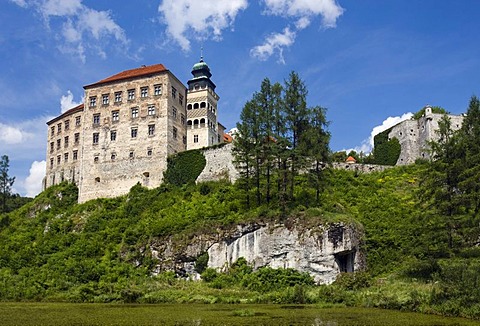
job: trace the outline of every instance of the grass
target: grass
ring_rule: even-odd
[[[339,325],[380,325],[384,326],[429,325],[478,325],[478,322],[459,318],[452,318],[420,314],[368,308],[323,308],[313,305],[208,305],[190,304],[186,305],[178,304],[153,305],[93,304],[43,303],[0,303],[0,324],[4,326],[17,325],[29,326],[34,325],[121,325]]]

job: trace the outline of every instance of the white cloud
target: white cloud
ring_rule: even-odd
[[[24,130],[19,126],[12,126],[0,123],[0,142],[9,145],[13,145],[22,143],[32,138],[33,136],[32,134]]]
[[[73,100],[73,95],[71,91],[69,89],[67,92],[67,95],[62,95],[61,99],[60,100],[61,109],[61,113],[63,113],[72,108],[77,106],[83,102],[83,99],[79,102],[78,103]]]
[[[358,152],[370,153],[373,149],[374,145],[374,137],[378,134],[390,128],[403,121],[411,118],[414,114],[409,112],[404,114],[401,116],[389,117],[383,121],[381,125],[375,126],[372,130],[369,138],[363,140],[361,145],[354,148],[355,151]]]
[[[12,2],[16,4],[21,7],[26,8],[27,6],[27,4],[25,0],[9,0]]]
[[[278,51],[279,62],[285,64],[283,56],[283,48],[291,46],[294,42],[296,35],[296,33],[292,31],[287,26],[282,33],[274,33],[267,37],[264,44],[254,47],[250,52],[251,56],[263,61],[268,59],[275,51]]]
[[[173,40],[177,42],[184,51],[190,50],[190,42],[188,37],[192,35],[197,38],[208,38],[212,35],[215,40],[221,39],[222,30],[232,26],[237,14],[241,11],[247,8],[248,4],[247,0],[231,0],[227,1],[209,0],[197,1],[199,0],[163,0],[157,9],[161,15],[163,23],[167,25],[167,33]]]
[[[42,181],[45,176],[46,172],[46,163],[43,159],[43,161],[34,161],[30,167],[29,174],[26,178],[24,182],[24,186],[26,193],[26,197],[34,197],[41,192],[42,188]]]
[[[285,63],[283,56],[283,50],[293,44],[297,33],[310,25],[313,19],[319,16],[322,18],[322,26],[325,28],[334,28],[337,20],[345,10],[337,4],[336,0],[262,0],[265,7],[265,14],[270,15],[285,17],[288,21],[294,25],[295,29],[291,31],[290,27],[285,28],[283,33],[274,33],[266,37],[264,43],[253,48],[250,52],[251,56],[261,60],[266,60],[275,53],[278,53],[279,63]]]
[[[109,11],[98,11],[90,8],[83,4],[81,0],[10,0],[23,8],[32,7],[41,14],[50,29],[50,17],[58,17],[61,25],[59,34],[62,38],[64,42],[57,47],[61,52],[77,55],[84,63],[86,59],[85,54],[86,50],[93,50],[103,57],[107,57],[103,48],[107,46],[108,39],[113,38],[116,42],[116,47],[121,46],[126,46],[129,42],[124,31],[114,20]]]
[[[322,16],[322,25],[325,27],[336,27],[336,21],[340,15],[344,12],[344,9],[338,5],[336,0],[263,0],[266,7],[266,13],[268,14],[286,17],[300,18],[301,19],[318,16]]]

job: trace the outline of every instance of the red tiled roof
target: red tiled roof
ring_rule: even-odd
[[[356,159],[354,157],[350,156],[346,159],[345,163],[346,162],[356,162]]]
[[[224,133],[223,138],[224,138],[224,142],[231,143],[233,140],[232,136],[229,135]]]
[[[84,107],[84,106],[83,102],[82,104],[76,106],[68,110],[62,114],[47,122],[47,126],[48,125],[75,113],[83,111]]]
[[[86,88],[98,85],[112,82],[131,78],[143,76],[163,72],[168,71],[163,64],[157,64],[149,66],[143,66],[139,68],[132,69],[121,72],[104,79],[92,84],[83,87]]]

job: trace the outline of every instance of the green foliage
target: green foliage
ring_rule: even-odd
[[[208,252],[204,252],[204,253],[197,257],[195,264],[195,271],[196,271],[201,274],[204,272],[208,265],[208,263],[209,257]]]
[[[205,167],[206,161],[203,153],[199,150],[191,150],[178,153],[167,158],[167,169],[164,173],[164,177],[165,183],[177,186],[181,186],[195,181]]]
[[[7,207],[7,200],[11,195],[11,188],[13,185],[16,177],[10,177],[8,173],[9,167],[9,159],[7,155],[2,155],[0,162],[0,198],[1,200],[0,213],[4,212],[8,212]]]
[[[441,114],[447,114],[448,112],[443,108],[439,106],[433,106],[432,108],[431,106],[432,112],[432,113]],[[414,114],[412,118],[415,120],[419,120],[420,118],[424,116],[426,108],[425,106],[424,108],[423,108]]]
[[[400,155],[401,149],[400,143],[397,138],[388,139],[388,135],[391,130],[391,128],[376,135],[374,138],[373,163],[383,165],[395,165]]]

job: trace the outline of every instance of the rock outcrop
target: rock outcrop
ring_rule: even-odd
[[[292,268],[302,272],[307,272],[319,283],[330,284],[340,272],[351,272],[364,269],[365,263],[364,256],[360,249],[361,239],[361,232],[354,226],[341,223],[311,227],[304,227],[291,222],[289,227],[284,224],[256,224],[238,225],[235,229],[225,230],[217,230],[216,234],[205,234],[194,238],[187,242],[179,243],[170,239],[158,243],[151,246],[152,257],[158,260],[156,272],[167,270],[173,270],[181,276],[188,276],[195,279],[200,276],[194,270],[196,258],[203,253],[208,252],[208,267],[224,270],[241,257],[245,258],[255,269],[266,266],[274,268]]]

